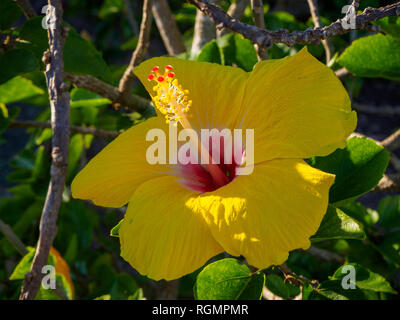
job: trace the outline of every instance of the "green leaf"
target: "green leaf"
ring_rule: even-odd
[[[113,285],[110,293],[111,297],[111,300],[125,300],[129,297],[133,295],[140,289],[137,284],[135,280],[128,274],[126,274],[122,273],[117,276]]]
[[[43,16],[39,16],[33,18],[26,21],[21,28],[20,33],[20,38],[26,42],[17,43],[19,47],[24,48],[33,52],[38,60],[41,61],[44,52],[48,47],[48,43],[47,30],[42,27],[42,21],[44,17]]]
[[[69,180],[71,175],[72,174],[79,163],[84,147],[84,139],[82,134],[75,134],[71,137],[70,142],[69,150],[68,159],[67,180]]]
[[[212,62],[220,64],[223,64],[223,59],[222,54],[215,40],[211,40],[213,41],[208,42],[202,49],[198,56],[197,55],[196,61],[208,62]]]
[[[10,277],[8,278],[11,280],[22,280],[25,278],[25,274],[29,272],[35,254],[36,248],[32,247],[27,247],[28,252],[20,261],[14,269]],[[47,264],[50,265],[55,265],[55,258],[51,253],[48,258]]]
[[[124,1],[122,0],[105,0],[102,5],[98,14],[99,18],[103,19],[110,15],[118,13],[124,10]]]
[[[283,280],[280,276],[273,274],[271,274],[266,277],[266,281],[265,284],[268,289],[273,293],[276,295],[285,299],[288,299],[290,296],[289,288],[286,285]]]
[[[244,38],[237,34],[227,34],[217,40],[218,45],[223,53],[224,61],[224,65],[236,65],[240,67],[246,71],[251,71],[253,67],[257,62],[257,57],[256,52],[253,45],[249,40]]]
[[[400,80],[400,39],[387,35],[377,34],[371,36],[363,37],[353,42],[343,53],[338,59],[338,63],[350,71],[354,75],[362,77],[380,77],[395,80]]]
[[[378,274],[373,272],[366,268],[354,263],[342,266],[335,272],[331,278],[331,280],[341,280],[349,274],[349,271],[345,270],[346,266],[350,266],[354,267],[355,273],[355,279],[353,282],[350,278],[344,280],[348,283],[354,283],[359,289],[368,290],[379,292],[393,293],[396,294],[397,292],[391,287],[389,283],[385,278]]]
[[[376,292],[368,290],[362,290],[357,287],[354,289],[344,289],[341,284],[341,280],[329,280],[321,283],[318,287],[314,292],[310,294],[310,300],[320,300],[321,298],[320,296],[316,296],[316,293],[322,296],[331,300],[378,300],[379,296]]]
[[[6,118],[2,112],[0,114],[0,135],[4,132],[14,119],[18,116],[20,111],[19,108],[15,107],[9,110],[8,109],[8,114]]]
[[[375,22],[375,24],[379,25],[380,26],[382,31],[394,37],[400,37],[400,17],[396,16],[391,16],[389,17],[385,17]]]
[[[119,237],[119,231],[121,226],[124,219],[121,219],[117,225],[112,228],[110,232],[110,236],[117,237]]]
[[[0,84],[3,83],[20,74],[27,73],[35,70],[39,65],[37,60],[34,54],[30,51],[23,49],[17,48],[8,51],[3,54],[0,54]]]
[[[357,197],[369,191],[376,186],[383,175],[389,162],[389,153],[381,146],[375,143],[372,139],[364,138],[354,137],[347,140],[347,144],[345,148],[336,150],[335,152],[325,157],[314,157],[310,160],[310,164],[314,167],[319,169],[336,175],[335,182],[331,188],[329,198],[331,203],[351,198]]]
[[[75,88],[71,90],[70,95],[71,102],[70,104],[71,108],[86,107],[98,107],[112,103],[109,99],[105,98],[81,88]]]
[[[400,227],[400,195],[394,196],[389,196],[382,199],[378,207],[379,217],[379,224],[383,227],[389,229],[396,228]]]
[[[400,231],[391,231],[393,232],[389,232],[384,235],[383,240],[379,245],[374,247],[383,255],[383,256],[394,264],[396,268],[400,268]]]
[[[364,207],[361,203],[354,201],[349,201],[351,202],[346,202],[339,205],[338,208],[340,209],[348,215],[357,220],[369,226],[372,226],[379,221],[379,216],[378,212],[372,209]]]
[[[252,274],[248,267],[236,259],[229,258],[217,261],[208,265],[201,271],[197,277],[194,290],[196,299],[201,300],[225,300],[248,299],[253,299],[257,300],[261,298],[262,291],[265,279],[264,274],[260,273]]]
[[[18,76],[0,85],[0,103],[4,103],[7,104],[26,99],[39,95],[44,94],[43,90],[36,86],[29,80],[20,76]]]
[[[10,28],[20,17],[21,15],[21,11],[14,1],[10,0],[1,0],[0,3],[0,30],[6,30]]]
[[[35,252],[35,248],[31,247],[27,247],[28,251],[28,252],[20,261],[14,269],[10,277],[8,278],[11,280],[20,280],[24,279],[26,273],[30,271],[30,267],[32,263]]]
[[[78,74],[88,74],[101,79],[107,82],[112,82],[112,75],[110,69],[102,57],[101,53],[96,49],[92,43],[84,39],[71,27],[70,27],[64,48],[64,66],[66,72]]]
[[[310,239],[313,243],[325,240],[332,239],[365,239],[366,236],[363,230],[361,225],[355,220],[346,214],[341,210],[331,205],[329,205],[326,213],[316,234],[311,237]]]

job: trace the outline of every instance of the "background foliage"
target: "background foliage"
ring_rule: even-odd
[[[259,299],[263,298],[304,299],[398,299],[400,288],[400,196],[396,193],[366,194],[377,185],[385,171],[394,172],[395,168],[389,164],[390,153],[372,139],[353,137],[347,141],[347,147],[328,156],[308,159],[311,166],[336,174],[336,181],[330,192],[330,204],[319,230],[312,238],[314,251],[293,251],[284,266],[258,271],[251,270],[243,260],[220,255],[202,269],[177,281],[177,298],[216,299]],[[18,6],[12,0],[1,0],[0,5],[0,156],[0,220],[11,227],[27,248],[24,256],[0,233],[0,299],[18,299],[23,276],[30,268],[38,236],[38,225],[49,181],[51,130],[46,128],[17,129],[12,127],[14,119],[48,121],[50,116],[49,103],[43,68],[42,55],[48,45],[46,32],[41,25],[43,15],[26,21]],[[87,134],[71,133],[66,189],[58,221],[58,231],[48,263],[56,267],[57,282],[68,299],[150,299],[158,297],[165,286],[140,275],[119,257],[118,228],[113,229],[123,217],[124,209],[99,208],[88,202],[72,199],[69,187],[73,178],[86,162],[107,144],[108,139]],[[64,0],[64,20],[71,26],[64,48],[65,70],[69,73],[92,75],[116,87],[137,44],[137,35],[129,22],[124,0],[86,1]],[[381,33],[370,35],[363,31],[332,38],[335,55],[330,65],[334,70],[345,67],[353,74],[343,80],[352,100],[380,105],[392,105],[399,102],[400,56],[400,18],[391,17],[380,20]],[[181,58],[237,66],[249,72],[257,61],[256,51],[251,43],[239,35],[230,33],[206,44],[196,57],[190,54],[196,11],[194,6],[178,0],[169,2],[188,51],[180,54]],[[140,113],[115,109],[110,100],[81,88],[71,86],[71,125],[121,131],[145,119]],[[266,29],[304,30],[313,26],[305,1],[299,8],[278,6],[280,1],[264,1]],[[359,112],[358,131],[379,141],[399,127],[399,115],[390,118]],[[347,1],[321,2],[320,12],[325,25],[336,20]],[[350,263],[357,271],[356,290],[344,290],[341,285],[342,268]],[[166,54],[159,32],[153,22],[148,57]],[[269,58],[279,58],[296,53],[303,45],[291,47],[275,43],[269,50]],[[324,60],[323,45],[308,45],[309,51],[317,58]],[[141,17],[141,2],[132,1],[133,19],[139,24]],[[41,289],[36,299],[60,299],[56,292]],[[386,1],[361,1],[361,9],[367,6],[379,7]],[[140,83],[135,83],[134,93],[146,98],[147,94]],[[241,20],[253,24],[250,6]],[[31,1],[38,13],[46,1]],[[229,1],[221,1],[223,9],[229,8]],[[320,252],[330,253],[324,259]]]

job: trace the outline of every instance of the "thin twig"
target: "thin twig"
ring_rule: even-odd
[[[258,28],[265,29],[264,12],[263,0],[251,0],[251,5],[254,23]],[[258,44],[254,44],[257,53],[257,57],[259,61],[268,59],[268,52],[267,48],[258,45]]]
[[[93,77],[89,75],[79,75],[66,73],[66,79],[70,80],[76,87],[83,88],[87,90],[98,94],[112,101],[113,105],[116,107],[120,107],[122,106],[130,110],[135,111],[142,112],[147,111],[152,112],[154,109],[150,101],[134,94],[131,94],[122,101],[121,98],[120,91],[115,87],[104,82],[97,78]]]
[[[37,15],[35,11],[29,1],[30,0],[13,0],[21,9],[27,19],[30,19],[37,16]],[[2,13],[5,14],[7,13]]]
[[[311,15],[314,23],[315,28],[321,28],[322,24],[320,16],[318,12],[318,9],[317,0],[307,0],[310,10]],[[330,44],[327,39],[321,41],[325,50],[326,62],[327,65],[330,61],[332,57],[332,52]]]
[[[193,4],[212,19],[218,28],[227,28],[235,32],[242,34],[244,37],[261,46],[269,47],[273,43],[283,43],[289,46],[296,44],[303,44],[308,43],[313,44],[317,44],[321,41],[330,37],[347,33],[353,29],[343,27],[342,22],[346,19],[339,19],[335,22],[322,28],[310,28],[304,31],[299,31],[289,32],[288,30],[282,29],[275,31],[261,29],[255,26],[245,24],[232,18],[223,10],[205,0],[186,0]],[[358,15],[355,20],[355,25],[356,29],[371,29],[370,23],[379,19],[389,16],[396,16],[400,14],[400,1],[377,9],[367,7],[362,14]]]
[[[336,262],[340,264],[343,264],[344,262],[344,258],[338,254],[332,252],[313,246],[312,246],[306,251],[313,255],[322,260],[327,261],[331,261]]]
[[[90,128],[82,127],[71,125],[70,128],[70,132],[78,133],[83,134],[90,134],[96,136],[108,138],[114,138],[118,136],[120,132],[100,129],[94,128]],[[34,121],[26,120],[15,120],[10,124],[9,128],[51,128],[51,123],[45,122]]]
[[[400,174],[398,173],[396,174],[385,174],[378,184],[372,191],[373,192],[388,192],[400,190]]]
[[[227,12],[232,18],[239,20],[243,15],[246,8],[249,4],[251,0],[237,0],[231,4],[228,9]],[[217,30],[217,37],[222,37],[222,36],[231,32],[229,29],[224,28],[221,30]]]
[[[132,13],[132,10],[130,0],[124,0],[125,13],[128,21],[130,25],[134,35],[137,37],[139,34],[139,29],[136,21]]]
[[[400,129],[398,129],[398,130],[380,142],[387,150],[392,151],[396,150],[400,148]]]
[[[25,246],[19,238],[14,232],[10,226],[6,224],[0,219],[0,232],[2,232],[5,237],[15,248],[21,256],[25,256],[28,252],[28,251]]]
[[[367,113],[372,114],[391,117],[400,115],[400,105],[399,107],[387,106],[375,106],[356,103],[354,103],[352,107],[358,111],[359,111]]]
[[[336,76],[340,79],[342,79],[348,76],[349,74],[350,76],[350,72],[345,68],[343,67],[335,71]]]
[[[169,6],[167,0],[154,0],[153,2],[152,9],[153,15],[158,29],[164,44],[166,48],[169,55],[174,56],[186,51],[182,36],[178,28],[174,15],[173,15]]]
[[[69,139],[69,95],[67,90],[67,86],[64,81],[63,46],[67,30],[62,27],[62,5],[60,0],[48,0],[48,4],[55,8],[55,28],[48,28],[49,48],[44,54],[44,62],[46,66],[45,75],[49,93],[51,112],[51,122],[53,134],[52,139],[52,163],[50,172],[51,176],[48,191],[41,218],[39,228],[40,232],[36,250],[31,267],[30,272],[26,274],[20,297],[21,300],[29,300],[34,299],[39,289],[43,275],[42,270],[43,266],[47,263],[48,255],[57,231],[56,223],[59,209],[61,205],[67,168]]]
[[[195,24],[194,28],[194,32],[191,50],[191,53],[193,57],[197,56],[206,43],[216,38],[216,28],[213,22],[209,17],[199,10],[197,10]],[[219,4],[221,0],[210,0],[210,3]]]
[[[143,59],[147,51],[149,45],[152,17],[151,6],[152,8],[152,0],[144,0],[143,6],[141,26],[140,29],[138,42],[137,46],[132,55],[129,64],[122,77],[119,83],[119,88],[120,96],[122,101],[128,100],[131,95],[131,91],[133,83],[135,77],[133,73],[133,68],[140,63]]]
[[[176,300],[178,296],[179,290],[180,279],[169,281],[162,280],[157,283],[158,285],[157,295],[156,299],[159,300]]]

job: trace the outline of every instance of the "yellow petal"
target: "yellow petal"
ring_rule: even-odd
[[[255,166],[253,174],[246,176],[239,176],[231,183],[209,194],[205,194],[192,202],[203,214],[211,228],[214,237],[228,253],[236,256],[243,255],[247,260],[249,264],[259,268],[265,268],[273,264],[278,265],[282,263],[287,259],[289,251],[299,248],[308,248],[310,244],[309,237],[316,232],[327,209],[329,190],[334,181],[334,175],[328,174],[311,167],[302,160],[288,159],[277,159]]]
[[[133,266],[138,272],[155,280],[165,279],[170,280],[175,279],[192,272],[204,265],[208,260],[223,250],[214,239],[202,216],[193,212],[186,204],[195,194],[177,183],[175,177],[161,177],[142,184],[136,191],[129,203],[125,217],[120,229],[121,256]]]
[[[331,70],[316,59],[305,48],[294,56],[276,60],[268,60],[257,63],[247,82],[246,91],[244,100],[246,108],[242,117],[241,128],[255,129],[255,162],[278,158],[307,158],[315,155],[323,156],[345,146],[345,140],[356,127],[356,113],[351,111],[350,100],[346,91],[340,81]]]
[[[162,128],[165,124],[164,120],[160,117],[154,117],[129,129],[120,135],[110,143],[87,164],[78,174],[73,181],[71,187],[72,197],[82,199],[90,199],[97,205],[111,207],[120,207],[127,203],[132,196],[136,188],[142,183],[147,180],[158,176],[167,170],[165,166],[159,165],[150,165],[146,160],[146,148],[154,142],[146,142],[146,133],[153,128]]]
[[[188,98],[194,102],[186,116],[195,130],[218,128],[216,129],[230,128],[234,128],[240,112],[244,93],[245,84],[248,74],[241,69],[227,66],[223,66],[213,63],[188,61],[170,57],[160,57],[147,60],[134,69],[134,72],[144,85],[151,96],[155,94],[153,90],[155,83],[154,81],[148,81],[147,78],[153,66],[159,66],[161,74],[165,65],[172,65],[175,76],[184,89],[189,90]]]

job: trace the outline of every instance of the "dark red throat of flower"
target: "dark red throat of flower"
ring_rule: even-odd
[[[228,184],[236,178],[236,168],[240,166],[241,163],[235,161],[234,152],[235,152],[235,148],[225,156],[223,140],[224,141],[223,137],[221,137],[219,151],[217,147],[213,147],[212,140],[210,137],[209,150],[212,150],[211,154],[214,160],[215,164],[208,164],[208,165],[192,163],[186,164],[178,164],[178,174],[181,178],[181,183],[185,186],[195,191],[202,193],[213,191],[227,184]],[[210,173],[210,166],[214,166],[218,168],[220,172],[224,175],[224,178],[217,181]],[[241,154],[235,158],[241,158],[243,153],[242,148],[236,148],[236,152]]]

